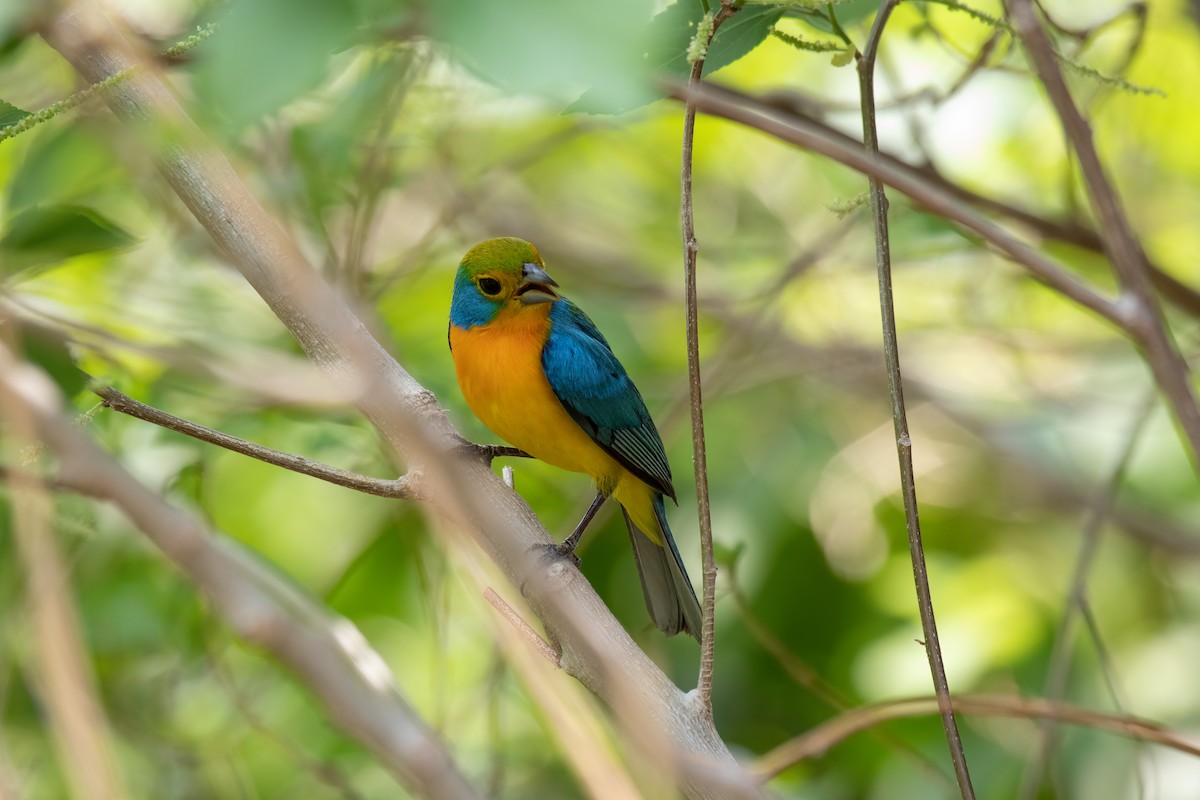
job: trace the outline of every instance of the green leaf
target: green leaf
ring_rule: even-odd
[[[21,342],[22,350],[25,358],[43,369],[55,382],[66,397],[70,398],[84,390],[88,377],[76,364],[65,342],[52,334],[33,328],[22,329]]]
[[[704,76],[724,68],[746,55],[769,36],[774,25],[783,16],[783,9],[767,6],[743,8],[720,27],[708,51],[703,72]]]
[[[22,119],[31,115],[31,113],[0,99],[0,129],[16,123]]]
[[[664,74],[685,78],[692,70],[686,55],[697,25],[704,15],[701,5],[693,0],[679,0],[651,19],[650,30],[656,46],[646,54],[649,76]],[[749,6],[739,11],[721,25],[708,49],[702,74],[707,76],[733,63],[747,54],[769,36],[774,25],[784,15],[784,9],[772,6]],[[605,105],[594,89],[590,89],[565,109],[566,113],[578,112],[615,114],[625,112],[661,98],[661,92],[648,90],[633,103]]]
[[[0,244],[0,253],[7,272],[56,263],[78,255],[121,248],[133,244],[137,239],[111,221],[91,209],[76,206],[56,205],[47,207],[35,207],[22,212],[11,220]]]

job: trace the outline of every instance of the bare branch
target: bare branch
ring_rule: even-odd
[[[1191,446],[1192,465],[1200,470],[1200,411],[1190,379],[1190,369],[1174,344],[1152,291],[1141,248],[1132,231],[1115,190],[1109,181],[1094,145],[1089,125],[1074,104],[1050,42],[1037,20],[1030,0],[1012,0],[1011,14],[1036,70],[1061,121],[1066,135],[1077,155],[1082,173],[1089,189],[1088,196],[1099,222],[1104,249],[1122,286],[1127,322],[1125,329],[1140,347],[1159,387],[1168,401]]]
[[[85,487],[86,494],[112,502],[202,590],[239,636],[264,648],[292,669],[324,703],[331,719],[370,748],[414,793],[431,798],[474,798],[478,796],[433,732],[426,727],[395,686],[387,665],[349,621],[335,617],[273,574],[231,540],[204,528],[195,518],[174,507],[140,483],[61,413],[61,400],[55,387],[39,369],[17,361],[7,348],[0,345],[0,388],[12,395],[32,417],[43,440],[58,457],[66,484]]]
[[[869,177],[885,359],[900,471],[901,487],[911,559],[925,648],[951,759],[963,800],[973,800],[975,795],[953,707],[939,640],[921,533],[912,454],[912,443],[907,422],[899,357],[891,272],[890,247],[887,212],[888,203],[880,178]],[[864,50],[858,60],[858,68],[864,142],[867,155],[877,158],[879,149],[874,94],[874,71],[876,56],[885,26],[899,0],[885,0],[877,14]]]
[[[1104,713],[1043,699],[1000,695],[957,695],[955,699],[955,708],[963,714],[1026,719],[1052,719],[1166,746],[1179,751],[1200,757],[1200,742],[1168,729],[1156,723],[1135,717]],[[770,779],[798,762],[820,756],[852,735],[889,720],[939,714],[937,699],[932,696],[887,701],[857,708],[831,720],[776,748],[759,759],[753,769],[764,780]]]
[[[702,555],[702,612],[701,655],[698,679],[698,691],[703,712],[711,718],[714,657],[716,563],[714,555],[704,422],[699,346],[697,284],[697,259],[699,247],[695,233],[692,186],[694,133],[696,108],[687,102],[684,115],[681,154],[681,220],[684,267],[686,343],[694,476],[697,494],[697,509]],[[706,52],[721,24],[736,11],[727,0],[723,0],[708,29],[702,52]],[[702,55],[692,64],[688,85],[695,86],[700,81],[705,61]]]
[[[329,466],[301,456],[285,453],[217,431],[177,417],[133,399],[109,386],[94,386],[91,391],[103,399],[105,407],[253,458],[277,466],[367,494],[396,499],[420,499],[420,492],[409,475],[395,479],[379,479]]]

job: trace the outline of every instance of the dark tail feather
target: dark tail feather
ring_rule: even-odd
[[[702,614],[700,605],[666,521],[663,498],[659,495],[654,498],[654,507],[666,547],[657,545],[634,524],[626,512],[625,517],[630,536],[648,610],[656,626],[669,636],[682,632],[690,633],[695,639],[700,640]]]

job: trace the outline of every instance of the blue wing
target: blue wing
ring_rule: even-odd
[[[571,417],[606,451],[624,466],[655,489],[675,500],[670,470],[661,439],[638,391],[603,336],[584,312],[565,298],[554,303],[550,313],[552,328],[542,354],[542,364],[552,389]]]

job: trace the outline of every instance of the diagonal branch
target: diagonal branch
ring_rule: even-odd
[[[420,490],[408,475],[395,479],[382,479],[366,476],[320,463],[304,457],[279,451],[208,428],[175,416],[133,399],[109,386],[96,386],[91,390],[103,400],[103,406],[128,415],[256,459],[260,461],[323,480],[330,483],[371,495],[395,499],[420,499]]]
[[[1200,470],[1200,411],[1190,379],[1190,370],[1171,337],[1153,292],[1140,246],[1133,233],[1116,192],[1108,179],[1095,147],[1089,125],[1077,108],[1066,85],[1050,42],[1037,20],[1030,0],[1012,0],[1011,14],[1039,77],[1062,123],[1064,131],[1078,158],[1081,171],[1088,187],[1088,197],[1099,220],[1104,249],[1122,287],[1127,321],[1125,329],[1141,349],[1159,387],[1170,404],[1190,444],[1193,466]]]
[[[1188,380],[1187,366],[1172,343],[1153,296],[1144,287],[1148,280],[1122,278],[1124,290],[1120,299],[1110,299],[1010,231],[969,208],[948,191],[924,178],[918,170],[868,153],[844,137],[830,135],[806,119],[787,114],[746,94],[705,83],[692,88],[674,80],[666,84],[669,95],[696,105],[696,109],[752,127],[777,138],[831,158],[877,179],[914,199],[926,209],[980,235],[1057,292],[1112,323],[1142,350],[1156,380],[1187,438],[1194,464],[1200,455],[1200,412]],[[1147,261],[1135,251],[1131,267],[1122,267],[1129,275],[1140,274]],[[1172,282],[1160,279],[1165,286]]]

